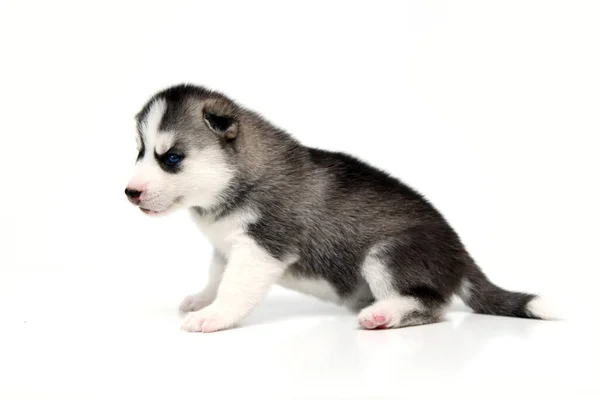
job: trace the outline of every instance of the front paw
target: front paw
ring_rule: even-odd
[[[180,304],[179,309],[180,313],[184,314],[190,312],[197,311],[209,305],[213,300],[211,296],[209,296],[202,292],[196,294],[190,295],[184,298],[184,299]]]
[[[208,333],[226,329],[232,326],[238,319],[221,307],[213,305],[211,305],[201,310],[193,312],[187,315],[181,329],[190,332],[199,332]]]

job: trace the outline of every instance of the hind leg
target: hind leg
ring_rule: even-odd
[[[418,325],[436,322],[439,318],[441,314],[441,309],[437,311],[428,309],[416,299],[408,296],[399,296],[397,297],[380,300],[365,308],[358,314],[358,321],[361,327],[368,329],[395,328],[405,326]]]
[[[411,259],[411,254],[398,246],[389,244],[385,246],[376,246],[369,253],[362,267],[361,272],[373,294],[375,302],[362,310],[358,316],[359,325],[365,329],[390,328],[431,323],[438,321],[450,299],[451,293],[446,294],[435,286],[433,277],[427,277],[427,270],[425,260],[420,259],[424,255],[420,252],[416,259]],[[413,266],[417,266],[418,274],[411,270]]]

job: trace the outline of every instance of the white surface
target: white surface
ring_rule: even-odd
[[[4,1],[0,2],[0,133],[1,137],[0,262],[0,398],[108,398],[218,397],[233,390],[245,395],[310,393],[332,398],[425,397],[440,391],[458,397],[598,397],[598,240],[600,97],[599,2],[518,1],[300,2],[125,2]],[[316,301],[276,293],[241,328],[208,336],[180,333],[177,303],[203,285],[211,251],[184,213],[163,220],[145,217],[126,202],[123,191],[136,157],[133,116],[156,89],[186,80],[224,91],[293,133],[306,144],[353,153],[396,175],[426,194],[441,209],[491,279],[506,288],[542,293],[564,310],[568,320],[550,323],[452,313],[445,323],[386,332],[357,331],[354,316]]]
[[[178,331],[183,318],[177,317],[177,304],[181,296],[174,290],[176,279],[165,272],[153,273],[136,278],[123,273],[118,280],[105,274],[92,275],[87,272],[62,271],[22,275],[1,287],[0,398],[86,399],[127,398],[161,399],[170,398],[307,398],[314,397],[348,399],[420,397],[432,398],[436,395],[461,393],[461,398],[555,398],[597,397],[599,392],[596,365],[599,355],[597,325],[575,321],[551,322],[473,315],[456,306],[443,323],[384,331],[359,331],[355,316],[329,304],[277,289],[240,328],[211,334],[192,334]]]

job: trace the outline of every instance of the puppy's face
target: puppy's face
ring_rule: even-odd
[[[231,116],[213,113],[213,108],[219,110],[219,101],[193,98],[178,98],[174,100],[167,97],[159,97],[150,101],[137,116],[138,129],[137,136],[138,156],[133,175],[128,184],[125,192],[130,201],[147,214],[152,215],[164,214],[180,208],[196,206],[207,208],[213,207],[234,176],[232,163],[228,156],[227,143],[234,141],[237,135],[237,123]]]

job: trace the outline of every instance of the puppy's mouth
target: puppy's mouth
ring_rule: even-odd
[[[169,205],[169,206],[161,210],[157,210],[143,207],[139,206],[140,210],[147,215],[156,216],[165,214],[177,204],[181,201],[182,197],[181,196],[177,198]]]
[[[165,210],[161,211],[157,211],[140,207],[140,210],[146,214],[149,215],[154,215],[154,216],[162,214],[167,211]]]

